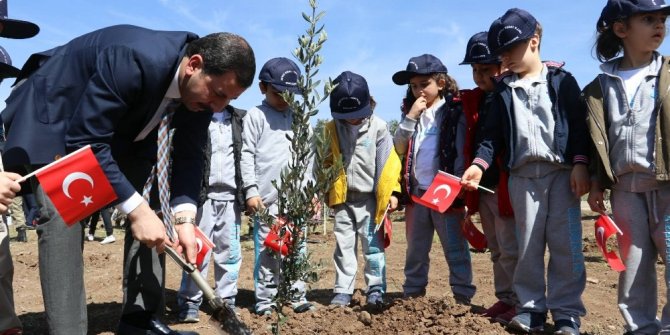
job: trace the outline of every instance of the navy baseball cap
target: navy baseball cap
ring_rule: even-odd
[[[537,26],[537,20],[531,14],[524,10],[517,8],[510,8],[504,15],[493,21],[489,29],[488,36],[488,44],[493,54],[497,55],[518,42],[524,41],[530,39],[535,33]]]
[[[611,26],[615,21],[627,18],[635,14],[661,11],[666,14],[670,14],[670,6],[666,5],[664,0],[608,0],[607,3],[603,9],[597,24],[598,29],[603,29]]]
[[[345,71],[332,81],[337,85],[330,94],[330,104],[331,114],[334,119],[359,119],[369,117],[372,113],[372,109],[370,103],[370,95],[367,81],[361,76],[349,71]]]
[[[468,42],[464,59],[459,65],[470,64],[500,64],[500,60],[490,52],[487,39],[488,35],[488,32],[480,32],[473,35]]]
[[[8,7],[7,0],[0,0],[0,37],[3,37],[19,39],[29,38],[35,36],[39,32],[39,28],[36,24],[26,21],[11,19],[8,18]]]
[[[264,64],[259,74],[259,80],[271,85],[280,92],[288,91],[297,94],[301,93],[297,85],[301,74],[299,67],[294,62],[287,58],[282,57],[278,57],[269,60]]]
[[[408,84],[411,78],[417,75],[427,75],[435,73],[447,73],[447,67],[436,57],[429,54],[424,54],[419,56],[410,58],[405,71],[396,72],[392,77],[393,82],[398,85],[403,85]]]
[[[21,71],[10,64],[12,64],[10,56],[4,48],[0,46],[0,82],[6,78],[12,78],[17,77],[20,72]]]

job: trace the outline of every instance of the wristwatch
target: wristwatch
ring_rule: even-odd
[[[195,224],[195,218],[186,216],[182,216],[180,217],[176,217],[174,221],[174,224],[177,225],[181,225],[186,223]]]

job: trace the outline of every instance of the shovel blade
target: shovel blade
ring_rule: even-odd
[[[215,298],[209,302],[215,308],[209,321],[210,324],[218,330],[220,334],[237,335],[252,335],[253,333],[238,317],[234,310],[226,302],[219,298]]]

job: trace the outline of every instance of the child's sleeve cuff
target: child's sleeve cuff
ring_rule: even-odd
[[[480,158],[475,158],[472,163],[474,165],[478,166],[482,171],[486,171],[489,167],[489,165],[487,162]]]
[[[585,155],[575,155],[573,159],[573,165],[576,164],[583,164],[588,165],[589,163],[588,157]]]

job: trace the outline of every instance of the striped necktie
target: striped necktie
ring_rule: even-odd
[[[150,175],[144,186],[142,194],[145,199],[149,202],[150,193],[154,180],[157,180],[159,197],[163,220],[169,237],[174,241],[174,231],[172,223],[172,215],[169,202],[170,198],[169,181],[169,169],[171,141],[172,138],[169,127],[174,114],[181,102],[175,100],[169,103],[166,107],[162,117],[158,128],[157,141],[157,159],[156,163],[152,168]]]

